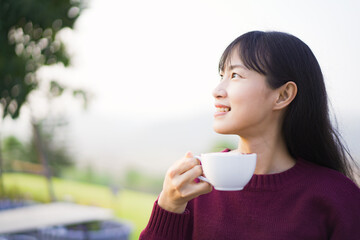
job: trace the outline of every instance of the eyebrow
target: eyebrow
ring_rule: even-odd
[[[233,64],[235,65],[230,64],[228,68],[230,69],[228,70],[232,70],[236,68],[241,68],[245,70],[250,70],[248,68],[241,64]],[[224,71],[224,66],[221,70],[220,68],[220,72]]]
[[[244,66],[245,65],[239,64],[234,64],[236,65],[231,65],[230,64],[229,69],[232,70],[235,68],[242,68],[246,70],[247,70],[249,69]]]

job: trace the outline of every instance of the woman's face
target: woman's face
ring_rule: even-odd
[[[226,134],[236,134],[243,137],[250,136],[255,136],[261,134],[271,123],[273,119],[273,107],[277,97],[277,93],[267,85],[265,76],[258,73],[245,67],[235,50],[229,57],[231,58],[224,67],[223,71],[220,72],[221,80],[217,87],[213,90],[213,95],[215,99],[215,105],[217,110],[214,115],[214,121],[213,128],[217,133]]]

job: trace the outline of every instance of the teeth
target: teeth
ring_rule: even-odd
[[[217,112],[226,112],[230,111],[230,108],[217,108]]]

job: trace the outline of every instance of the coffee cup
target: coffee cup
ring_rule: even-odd
[[[242,190],[244,187],[250,180],[255,170],[256,162],[257,155],[255,153],[249,154],[244,154],[236,152],[220,152],[216,153],[205,153],[195,157],[200,160],[203,170],[205,177],[203,176],[198,177],[200,180],[205,181],[213,185],[216,190],[225,191],[233,191]]]

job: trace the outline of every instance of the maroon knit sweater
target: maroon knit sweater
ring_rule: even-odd
[[[219,240],[228,239],[265,240],[269,239],[280,240],[312,240],[330,239],[347,240],[360,240],[360,189],[351,181],[338,172],[303,160],[298,160],[294,167],[282,173],[266,175],[254,175],[243,191],[218,191],[214,189],[211,193],[199,196],[188,203],[186,210],[183,214],[172,213],[160,208],[155,201],[151,216],[147,226],[140,235],[140,239],[159,240],[201,239],[208,240],[214,239]]]

